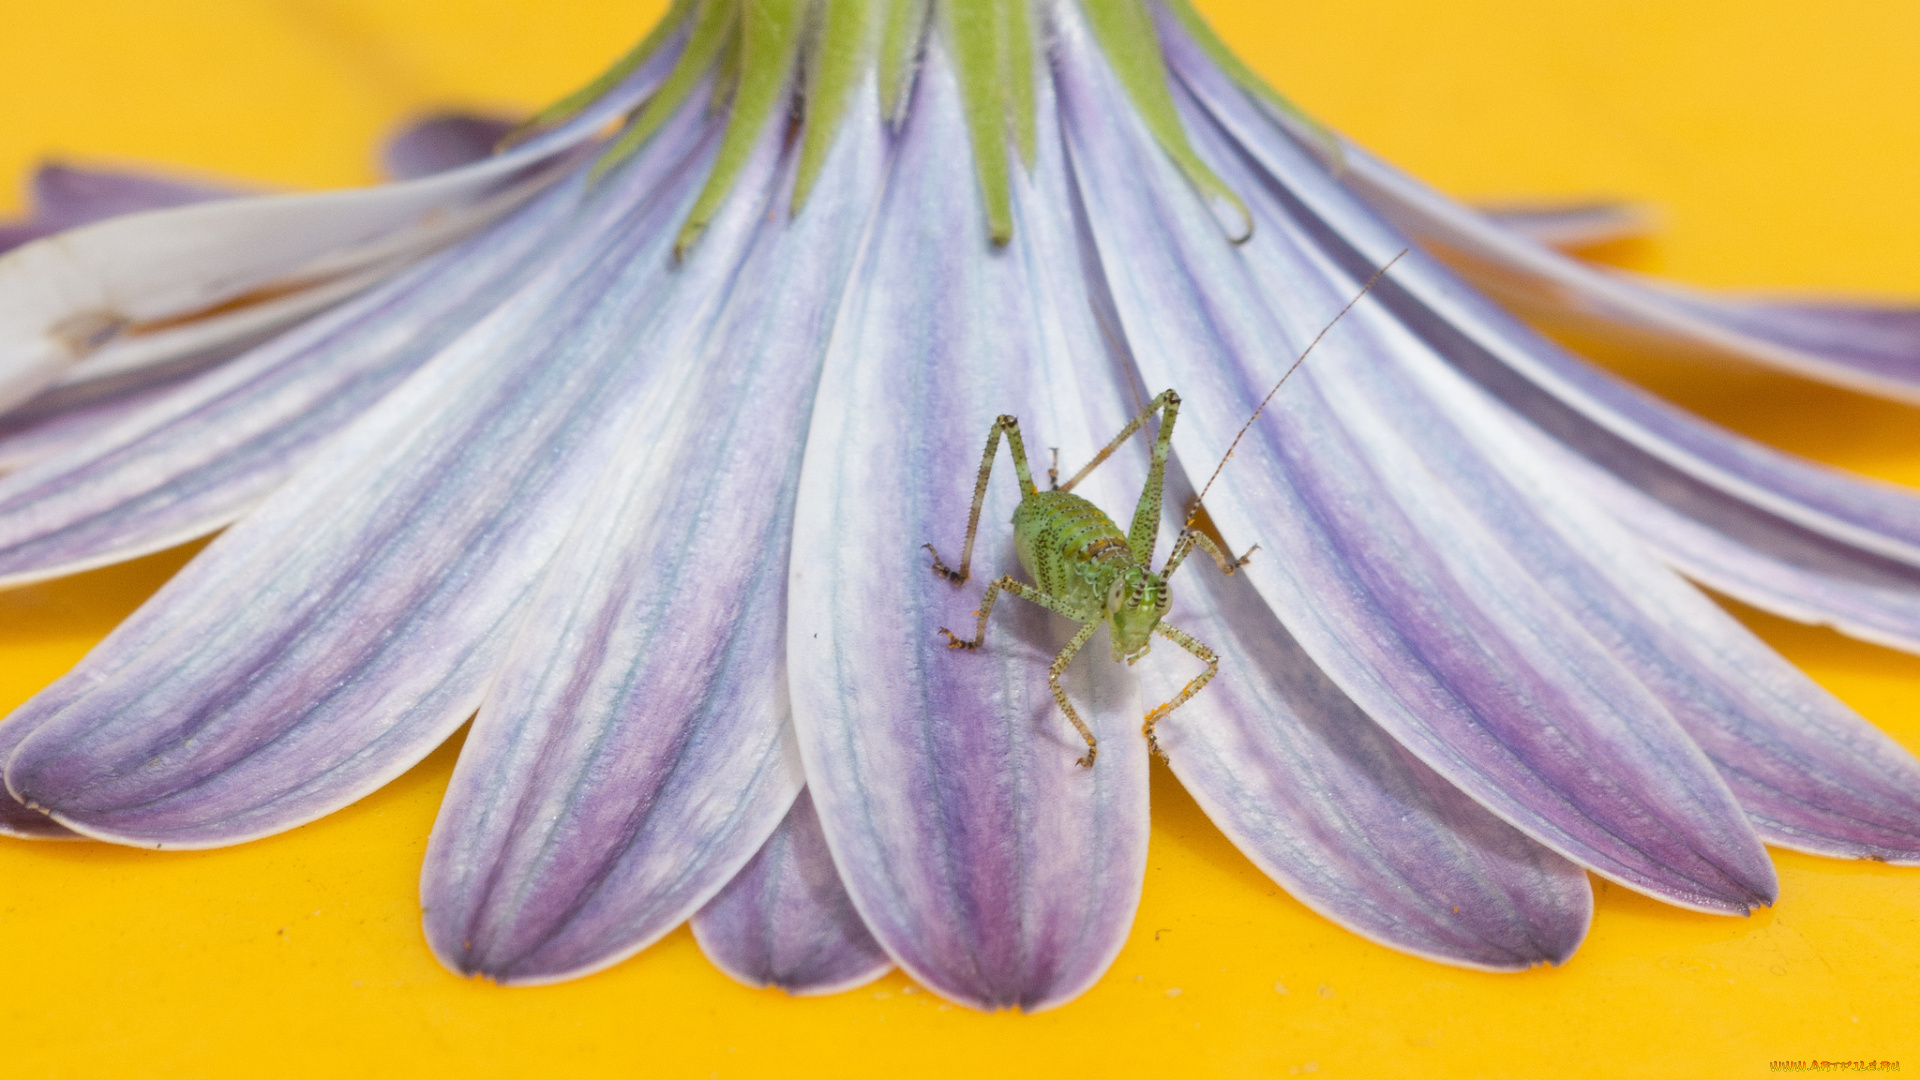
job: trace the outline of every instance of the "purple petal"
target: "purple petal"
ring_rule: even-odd
[[[1643,204],[1611,200],[1596,199],[1559,202],[1497,203],[1484,201],[1473,208],[1503,228],[1524,235],[1539,244],[1564,250],[1589,248],[1642,236],[1652,232],[1658,223],[1658,214]]]
[[[582,205],[585,179],[576,177],[501,224],[365,296],[166,394],[160,403],[131,417],[66,455],[42,461],[0,480],[0,586],[55,576],[152,552],[219,528],[233,520],[278,486],[322,444],[462,334],[481,322],[547,264],[566,235],[587,236],[622,219],[620,205],[603,200]],[[634,170],[635,185],[661,183],[676,172],[705,136],[704,126],[690,116],[662,131]]]
[[[9,796],[0,797],[0,836],[40,840],[77,840],[86,838],[59,824],[45,815],[27,807]],[[34,726],[29,714],[17,713],[0,723],[0,762],[5,762]]]
[[[1345,181],[1406,232],[1457,254],[1476,283],[1516,308],[1550,321],[1580,327],[1679,355],[1729,358],[1900,400],[1920,403],[1920,337],[1913,334],[1911,310],[1877,318],[1819,305],[1772,305],[1716,295],[1573,259],[1443,196],[1355,147],[1347,146]]]
[[[1920,761],[1766,646],[1736,620],[1662,568],[1615,524],[1592,512],[1585,499],[1567,497],[1566,478],[1596,471],[1552,440],[1526,430],[1489,423],[1477,429],[1494,434],[1511,431],[1499,459],[1529,479],[1535,501],[1550,507],[1560,520],[1548,523],[1585,552],[1612,582],[1587,574],[1567,574],[1554,581],[1556,588],[1587,603],[1596,621],[1608,620],[1620,636],[1615,652],[1624,654],[1719,769],[1762,837],[1769,843],[1818,854],[1904,863],[1920,863]],[[1623,506],[1602,500],[1599,507],[1618,514]]]
[[[1250,577],[1303,648],[1351,698],[1421,760],[1528,835],[1581,865],[1668,901],[1709,911],[1741,913],[1772,900],[1776,887],[1771,864],[1717,773],[1662,706],[1515,558],[1488,512],[1428,467],[1394,422],[1333,376],[1349,364],[1393,374],[1395,367],[1438,362],[1371,301],[1358,306],[1241,444],[1208,508],[1229,536],[1258,541],[1274,554],[1251,565]],[[1057,40],[1070,146],[1131,351],[1149,383],[1180,379],[1189,405],[1187,460],[1212,460],[1224,450],[1280,372],[1358,287],[1302,293],[1326,275],[1313,252],[1287,248],[1270,236],[1229,251],[1208,235],[1200,208],[1119,103],[1119,91],[1070,22]]]
[[[146,379],[102,393],[86,392],[67,394],[56,388],[36,396],[31,402],[0,416],[0,473],[16,471],[30,463],[71,452],[173,394],[182,383],[205,368],[200,367],[168,377]],[[207,355],[205,366],[212,367],[230,357],[216,353]]]
[[[1594,422],[1682,471],[1807,528],[1885,556],[1920,566],[1920,499],[1899,487],[1850,477],[1835,469],[1814,465],[1711,425],[1518,329],[1499,327],[1513,321],[1439,268],[1423,260],[1411,262],[1401,281],[1517,372]],[[1347,180],[1378,206],[1390,207],[1389,220],[1422,236],[1433,236],[1442,228],[1478,235],[1490,228],[1463,209],[1357,150],[1350,150]],[[1847,381],[1803,365],[1797,373],[1898,397],[1920,395],[1920,377],[1904,391]],[[1377,225],[1353,230],[1355,246],[1366,252],[1396,241],[1382,237],[1387,230]],[[1600,275],[1604,272],[1541,251],[1538,256],[1575,275]],[[1713,303],[1703,298],[1682,302],[1661,295],[1662,310],[1703,309]],[[1616,292],[1653,296],[1654,288],[1611,281],[1606,283]],[[1272,129],[1254,148],[1264,159],[1278,152]],[[1236,136],[1248,140],[1251,125],[1228,121]],[[1492,238],[1516,247],[1526,242],[1502,235]],[[1347,228],[1348,219],[1314,207]],[[1202,91],[1212,109],[1216,95]]]
[[[19,405],[81,364],[113,370],[169,362],[231,340],[258,334],[313,313],[315,289],[330,304],[344,282],[359,289],[505,214],[565,174],[569,162],[609,123],[642,99],[670,68],[678,50],[666,48],[569,123],[493,158],[421,180],[350,191],[226,200],[122,217],[66,233],[59,243],[31,243],[0,258],[0,411]]]
[[[1584,870],[1530,840],[1460,792],[1386,735],[1304,653],[1246,581],[1222,578],[1204,563],[1193,567],[1178,584],[1171,620],[1222,656],[1222,673],[1157,729],[1174,771],[1209,816],[1248,857],[1296,898],[1341,925],[1380,944],[1442,962],[1490,970],[1520,970],[1542,963],[1563,964],[1585,938],[1593,902]],[[1142,678],[1150,695],[1167,701],[1186,675],[1160,665]]]
[[[1359,375],[1340,397],[1365,400],[1381,411],[1380,425],[1402,433],[1424,465],[1484,510],[1514,556],[1667,707],[1716,765],[1762,834],[1771,842],[1827,854],[1907,861],[1920,857],[1920,762],[1758,641],[1737,622],[1664,570],[1586,500],[1567,492],[1569,474],[1552,467],[1574,457],[1545,438],[1514,427],[1481,391],[1432,363],[1365,376],[1366,364],[1345,367],[1316,369],[1331,381]],[[1303,154],[1286,161],[1287,189],[1242,167],[1234,176],[1298,246],[1337,245],[1328,223],[1305,209],[1305,201],[1331,207],[1344,199],[1327,176]],[[1378,299],[1458,366],[1471,366],[1457,335],[1394,280],[1378,290]],[[1354,273],[1365,266],[1349,249],[1335,256]],[[1300,193],[1291,212],[1280,190]],[[1338,284],[1323,292],[1327,303],[1338,302]],[[1571,473],[1576,478],[1596,471],[1590,464]],[[1301,289],[1305,273],[1287,279]]]
[[[382,150],[382,164],[387,175],[394,180],[409,180],[444,172],[491,156],[503,138],[517,126],[518,121],[501,117],[460,112],[445,112],[424,117],[408,124],[389,140]]]
[[[1046,666],[1077,627],[1013,596],[1000,602],[979,652],[948,651],[935,631],[943,625],[966,630],[986,582],[1015,569],[1007,526],[1017,490],[1003,450],[986,505],[972,581],[957,590],[930,572],[925,542],[957,559],[985,436],[997,414],[1017,414],[1041,469],[1054,445],[1069,468],[1090,456],[1131,414],[1088,307],[1051,103],[1042,101],[1040,155],[1032,174],[1015,170],[1013,243],[992,249],[971,170],[954,168],[969,146],[951,65],[937,40],[930,45],[862,268],[840,319],[818,396],[799,493],[789,612],[789,672],[806,775],[837,865],[864,922],[898,964],[939,995],[978,1008],[1044,1009],[1077,996],[1107,968],[1125,940],[1143,883],[1147,830],[1146,760],[1133,681],[1096,646],[1067,671],[1068,691],[1103,742],[1091,771],[1073,764],[1085,749],[1047,690]],[[1144,472],[1142,442],[1079,489],[1102,506],[1127,508]]]
[[[1806,353],[1838,360],[1860,370],[1889,372],[1899,378],[1903,390],[1887,395],[1911,402],[1920,401],[1920,305],[1888,306],[1857,305],[1734,297],[1673,290],[1663,298],[1741,334]]]
[[[49,162],[37,169],[32,182],[32,202],[38,219],[54,224],[57,229],[66,229],[124,214],[183,206],[253,194],[245,187],[180,179],[152,173],[91,168]]]
[[[146,172],[100,169],[49,161],[37,167],[30,185],[31,217],[0,228],[0,253],[42,237],[99,220],[134,212],[167,208],[251,194],[245,189],[182,180]]]
[[[786,188],[766,175],[786,135],[786,118],[776,118],[736,196],[736,217],[765,222],[730,289],[713,334],[664,361],[662,380],[635,410],[636,422],[547,574],[469,736],[429,847],[422,887],[428,938],[443,964],[521,985],[567,979],[612,965],[686,920],[735,875],[780,823],[804,781],[789,721],[785,656],[786,579],[793,499],[821,357],[884,170],[883,139],[877,115],[849,128],[799,220],[764,212]]]
[[[1710,424],[1563,351],[1460,282],[1447,269],[1416,251],[1400,262],[1377,298],[1394,305],[1402,295],[1411,299],[1401,312],[1450,362],[1534,423],[1633,489],[1665,506],[1656,518],[1624,517],[1687,571],[1712,570],[1701,579],[1788,617],[1833,623],[1874,640],[1896,643],[1913,641],[1912,567],[1920,565],[1920,499],[1911,491],[1814,465]],[[1383,263],[1407,245],[1404,237],[1330,186],[1313,182],[1316,171],[1278,126],[1208,66],[1196,49],[1167,24],[1168,53],[1193,92],[1267,173],[1286,178],[1305,213],[1327,223],[1324,244],[1337,231],[1342,240],[1327,250],[1353,274]],[[1416,192],[1441,214],[1445,200],[1422,189]]]
[[[1668,563],[1689,577],[1757,607],[1803,622],[1831,626],[1853,637],[1920,654],[1920,569],[1868,553],[1806,530],[1674,472],[1616,439],[1546,440],[1541,452],[1553,455],[1559,469]]]
[[[809,793],[803,789],[776,831],[747,865],[692,920],[692,930],[705,956],[734,979],[753,987],[775,986],[800,996],[825,995],[852,989],[876,979],[892,968],[892,962],[867,930],[838,876]]]
[[[686,212],[712,143],[663,186],[638,171],[603,183],[589,202],[581,237],[543,274],[336,438],[258,509],[221,536],[74,669],[22,708],[45,722],[27,736],[7,767],[12,794],[88,835],[151,846],[209,846],[237,842],[309,821],[373,790],[418,760],[473,712],[505,649],[518,615],[613,452],[665,356],[712,319],[705,305],[731,275],[727,253],[750,229],[738,219],[683,267],[671,266],[669,225]],[[592,205],[632,206],[626,219],[604,229]]]
[[[33,219],[26,219],[7,224],[0,224],[0,254],[60,231],[56,227]]]

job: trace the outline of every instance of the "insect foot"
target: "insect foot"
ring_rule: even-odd
[[[941,627],[937,632],[947,638],[947,648],[952,649],[976,650],[980,644],[979,640],[960,639],[946,627]]]
[[[933,561],[930,569],[956,586],[963,584],[968,578],[967,574],[947,567],[941,559],[936,549],[930,542],[922,546],[931,554]]]
[[[1150,754],[1164,762],[1170,761],[1168,756],[1158,743],[1155,726],[1171,710],[1166,707],[1162,706],[1149,713],[1143,724],[1142,732],[1147,741]]]
[[[1097,756],[1097,745],[1089,745],[1087,753],[1083,756],[1076,759],[1076,765],[1084,768],[1091,769]]]

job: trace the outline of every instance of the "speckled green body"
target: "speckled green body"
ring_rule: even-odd
[[[1014,513],[1015,547],[1022,566],[1037,586],[1057,603],[1057,610],[1081,622],[1108,624],[1114,659],[1130,662],[1150,650],[1150,637],[1170,599],[1162,578],[1141,565],[1131,541],[1104,512],[1087,500],[1066,490],[1035,491],[1022,500]]]
[[[1069,491],[1038,491],[1022,500],[1013,514],[1015,548],[1022,567],[1040,590],[1058,600],[1069,616],[1083,622],[1105,618],[1107,599],[1116,576],[1135,564],[1126,534],[1103,512],[1087,500]]]

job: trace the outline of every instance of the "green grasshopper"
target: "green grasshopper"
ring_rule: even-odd
[[[1084,467],[1065,483],[1041,492],[1034,483],[1016,417],[998,416],[990,429],[978,477],[959,569],[948,569],[931,543],[933,570],[957,586],[967,581],[988,481],[1002,434],[1006,437],[1023,498],[1013,514],[1016,553],[1022,566],[1038,585],[1037,589],[1005,574],[988,586],[977,614],[976,637],[964,640],[942,626],[949,648],[977,649],[984,639],[988,618],[1001,590],[1084,623],[1048,667],[1048,679],[1056,702],[1088,746],[1077,764],[1091,768],[1098,753],[1097,738],[1075,710],[1059,681],[1062,673],[1103,622],[1110,627],[1112,660],[1131,665],[1150,651],[1151,635],[1158,632],[1208,665],[1170,701],[1149,712],[1142,729],[1152,752],[1161,756],[1154,725],[1204,687],[1219,670],[1217,654],[1189,634],[1162,621],[1171,601],[1167,582],[1196,545],[1209,554],[1224,574],[1232,575],[1254,552],[1232,559],[1190,521],[1181,532],[1163,569],[1157,575],[1150,568],[1159,528],[1166,463],[1181,398],[1171,388],[1160,394]],[[1106,460],[1156,412],[1163,413],[1147,479],[1129,530],[1125,535],[1102,510],[1070,490]]]
[[[979,649],[997,596],[1003,590],[1084,624],[1048,666],[1049,684],[1057,704],[1088,746],[1077,764],[1091,769],[1098,752],[1098,740],[1070,703],[1059,677],[1103,623],[1109,627],[1113,661],[1131,665],[1148,653],[1156,632],[1207,664],[1174,698],[1147,713],[1142,729],[1151,753],[1165,759],[1155,733],[1156,725],[1205,686],[1218,673],[1219,659],[1210,648],[1162,619],[1171,605],[1168,581],[1196,546],[1207,553],[1226,576],[1246,564],[1258,545],[1234,559],[1195,525],[1206,492],[1267,404],[1325,336],[1407,251],[1403,250],[1378,271],[1293,362],[1243,426],[1192,505],[1166,564],[1157,575],[1150,569],[1161,517],[1166,464],[1181,399],[1172,388],[1159,394],[1065,484],[1056,484],[1057,469],[1049,469],[1050,490],[1040,491],[1034,483],[1016,417],[1001,414],[991,425],[979,471],[958,571],[946,567],[931,542],[923,547],[933,555],[932,570],[958,587],[969,579],[971,560],[991,470],[1002,435],[1007,440],[1022,496],[1012,518],[1018,562],[1037,585],[1028,585],[1008,574],[989,584],[977,613],[976,636],[967,640],[942,627],[949,649]],[[1153,446],[1150,469],[1128,532],[1123,535],[1109,516],[1071,489],[1105,461],[1156,412],[1161,413],[1161,426]]]

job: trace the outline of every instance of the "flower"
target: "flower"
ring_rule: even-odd
[[[1693,295],[1581,267],[1416,186],[1261,90],[1179,0],[925,4],[688,2],[609,77],[544,116],[534,138],[485,163],[372,192],[207,205],[106,224],[18,252],[0,269],[0,383],[17,402],[96,380],[103,401],[297,323],[0,479],[0,572],[27,581],[230,528],[79,666],[4,724],[11,829],[177,848],[236,842],[305,822],[374,789],[479,711],[430,845],[422,884],[429,941],[448,966],[514,983],[563,979],[616,962],[690,916],[707,952],[739,977],[813,991],[856,983],[897,962],[938,993],[978,1008],[1068,1001],[1107,968],[1131,920],[1144,870],[1147,754],[1129,723],[1191,674],[1175,656],[1069,672],[1107,751],[1088,772],[1040,677],[1064,635],[1037,610],[1000,609],[982,654],[947,653],[932,633],[978,602],[929,573],[920,545],[957,541],[986,424],[1009,412],[1070,462],[1087,457],[1159,387],[1183,392],[1175,495],[1219,457],[1275,377],[1411,232],[1535,311],[1894,391],[1910,385],[1911,324],[1888,312],[1781,308]],[[1303,901],[1376,941],[1452,963],[1503,970],[1566,959],[1583,937],[1592,903],[1582,866],[1675,904],[1739,914],[1776,892],[1761,840],[1845,857],[1916,858],[1920,764],[1772,654],[1665,566],[1766,607],[1912,648],[1915,501],[1739,440],[1578,363],[1415,250],[1352,311],[1226,465],[1206,507],[1228,539],[1263,546],[1243,580],[1181,574],[1171,619],[1226,657],[1223,674],[1160,729],[1174,771],[1241,850]],[[1082,489],[1108,509],[1128,506],[1146,467],[1138,453],[1107,465]],[[622,136],[593,156],[593,134],[638,105]],[[1005,521],[1011,492],[997,485],[982,520]]]

